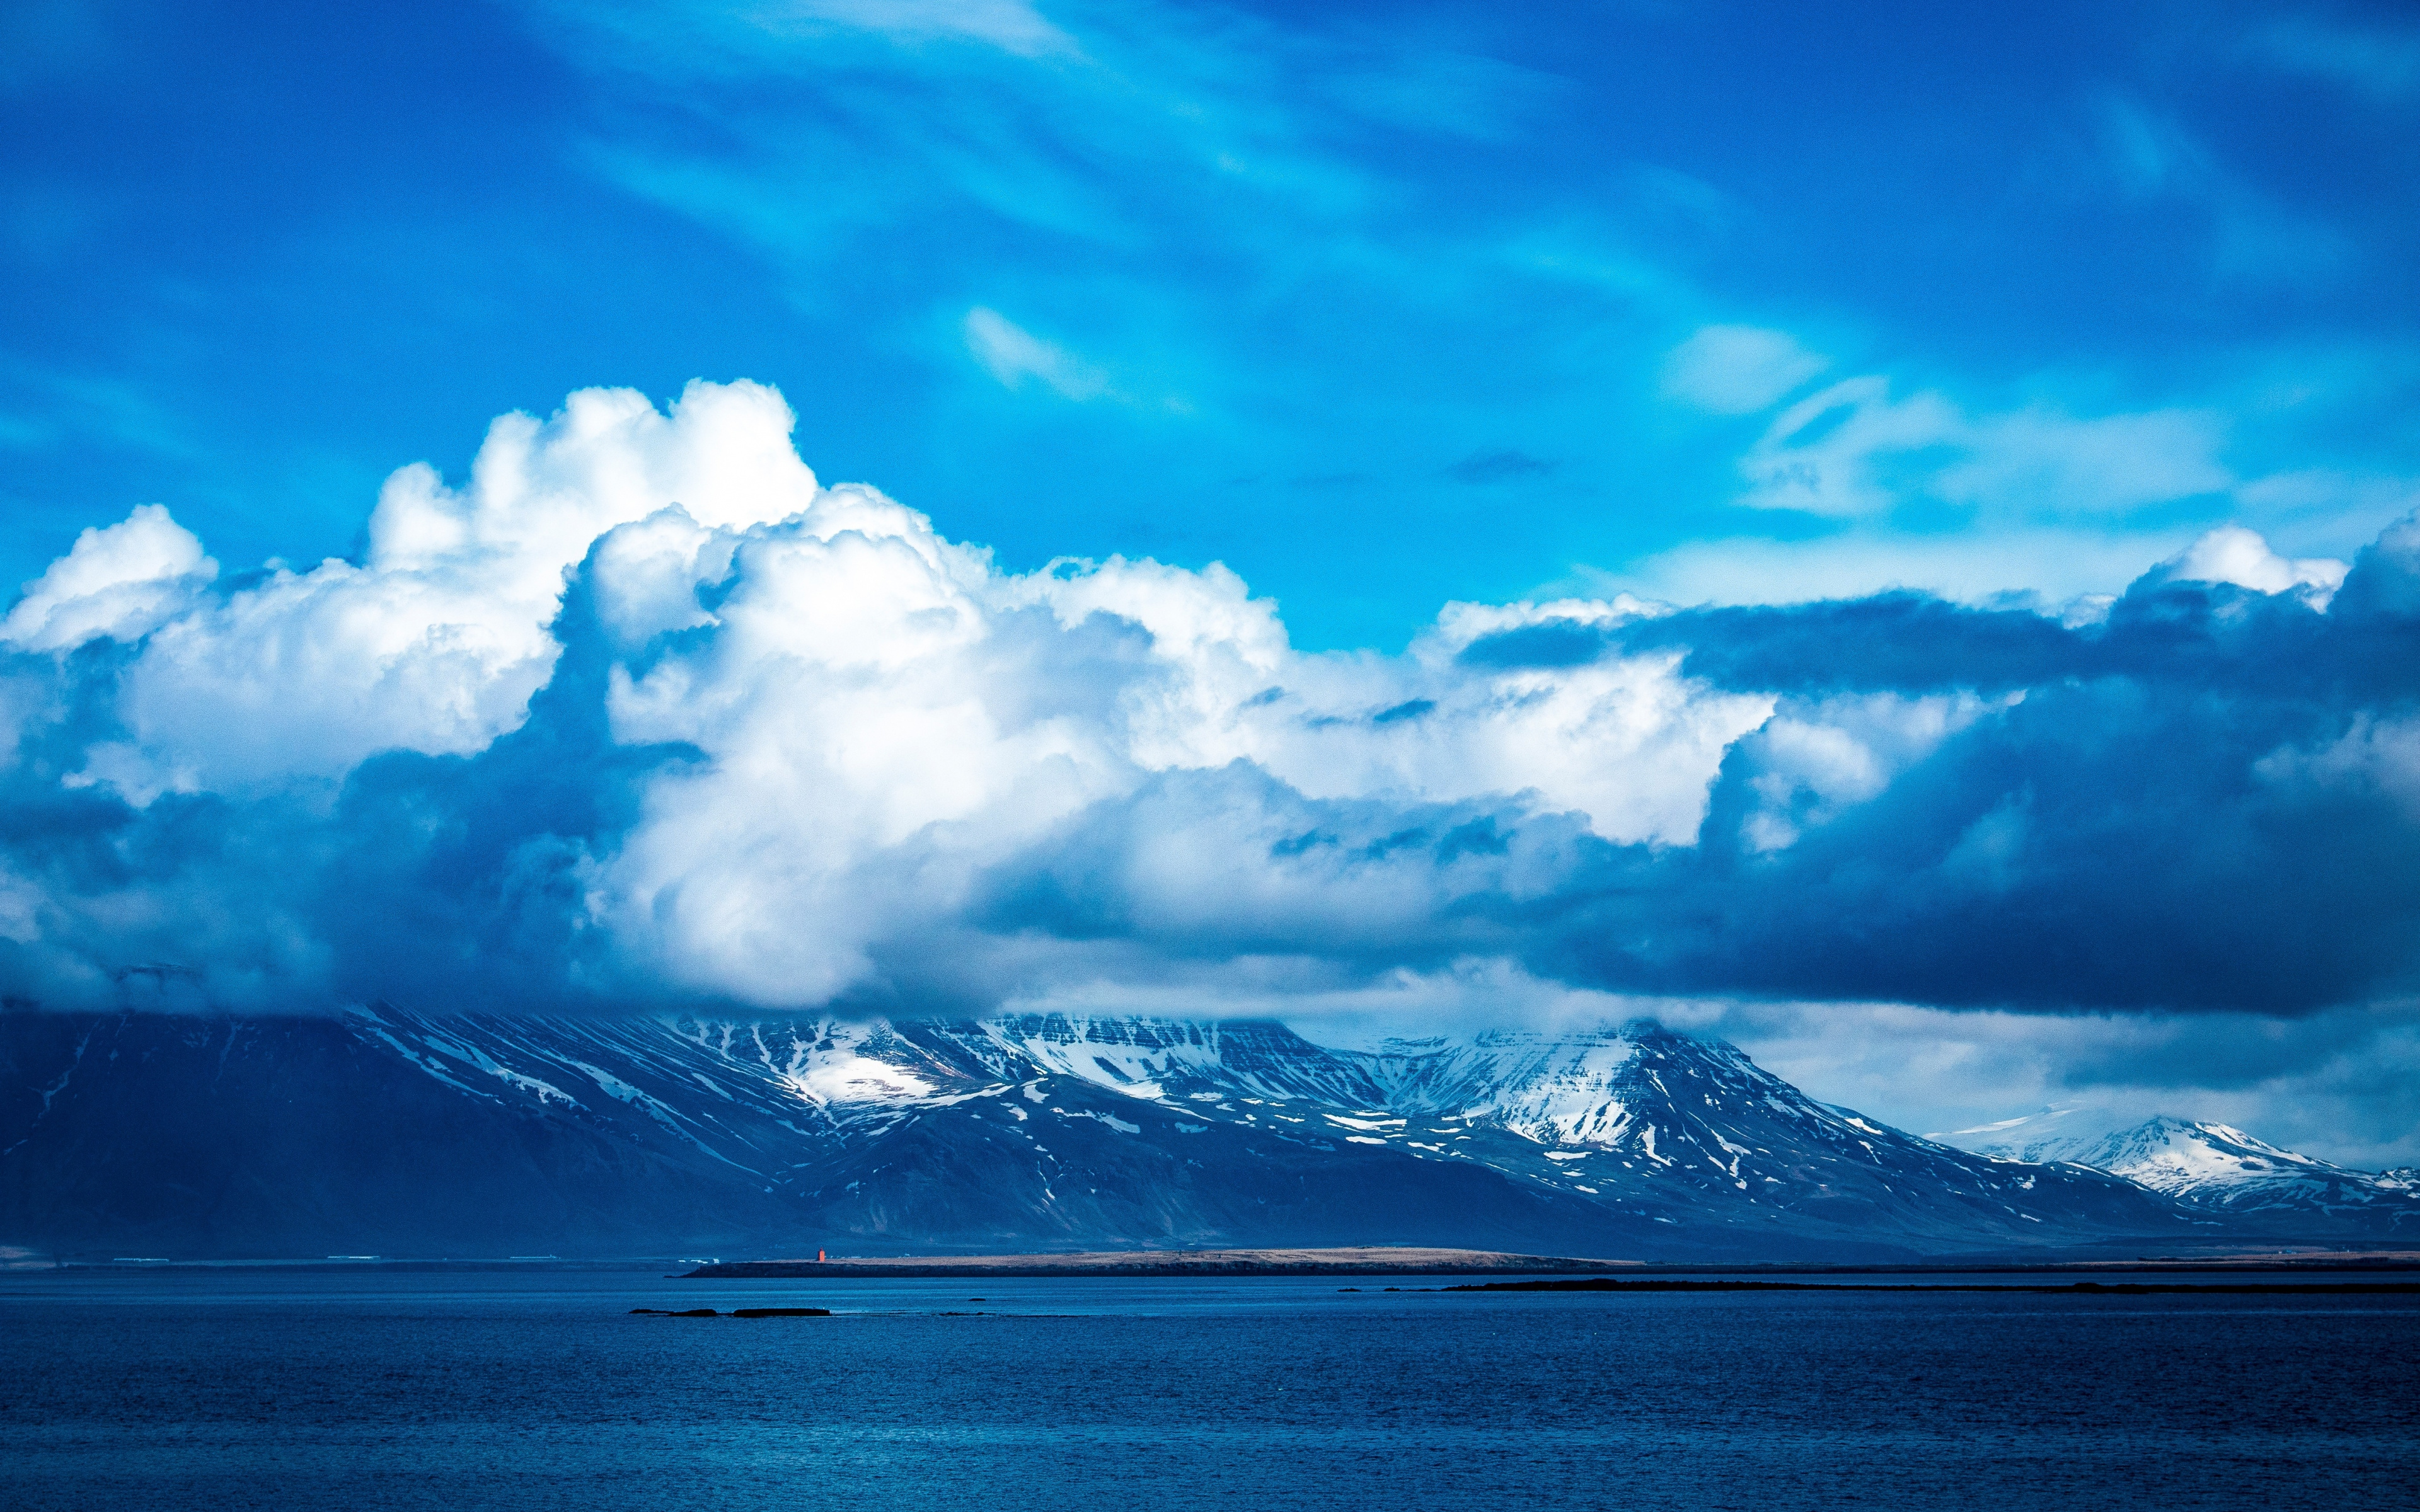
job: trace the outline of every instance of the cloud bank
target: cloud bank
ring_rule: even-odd
[[[1969,608],[1914,594],[1779,607],[1673,609],[1628,598],[1447,607],[1402,655],[1304,654],[1233,573],[1111,558],[1014,574],[867,486],[822,486],[792,448],[790,409],[767,387],[698,383],[663,412],[629,391],[583,391],[550,420],[499,419],[459,487],[415,465],[387,480],[358,558],[228,576],[157,505],[80,536],[0,622],[0,993],[45,1006],[308,1007],[384,997],[430,1008],[703,1006],[941,1011],[1106,994],[1171,1007],[1345,1000],[1379,982],[1544,982],[1574,990],[2027,1009],[2254,1009],[2289,1014],[2409,993],[2420,958],[2420,522],[2393,527],[2350,565],[2281,559],[2249,531],[2218,531],[2108,605],[2063,614]]]

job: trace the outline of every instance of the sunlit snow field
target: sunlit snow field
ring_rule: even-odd
[[[22,1507],[1125,1508],[1613,1507],[2385,1507],[2420,1498],[2420,1299],[1822,1293],[1480,1295],[1380,1290],[1451,1280],[999,1278],[823,1283],[679,1281],[646,1273],[396,1274],[183,1271],[0,1276],[0,1504]],[[629,1315],[629,1307],[831,1306],[831,1319],[690,1319]]]

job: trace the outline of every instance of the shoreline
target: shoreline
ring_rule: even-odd
[[[948,1255],[846,1256],[829,1258],[709,1259],[638,1255],[613,1257],[64,1257],[0,1264],[0,1280],[175,1273],[512,1273],[648,1272],[676,1279],[874,1279],[1087,1276],[1171,1277],[1467,1275],[1683,1277],[1920,1276],[1944,1273],[2053,1276],[2275,1274],[2420,1273],[2420,1250],[2300,1248],[2195,1254],[2018,1256],[1986,1254],[1896,1260],[1645,1260],[1420,1246],[1301,1246]]]
[[[1464,1275],[1602,1276],[1807,1274],[1919,1275],[1929,1273],[2094,1274],[2115,1272],[2193,1274],[2261,1273],[2420,1271],[2420,1251],[2272,1252],[2228,1256],[2156,1256],[2021,1261],[2000,1257],[1887,1264],[1659,1262],[1452,1249],[1369,1247],[1080,1252],[1063,1254],[871,1257],[717,1261],[679,1274],[685,1279],[849,1279],[971,1277],[1140,1276]]]
[[[1087,1275],[1152,1277],[1308,1275],[1598,1274],[1642,1272],[1645,1262],[1460,1249],[1373,1247],[1075,1252],[1063,1254],[1039,1254],[776,1259],[712,1263],[684,1273],[684,1278],[892,1278],[967,1276],[1039,1277]]]

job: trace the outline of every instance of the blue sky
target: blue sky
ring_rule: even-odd
[[[4,570],[29,579],[94,517],[163,501],[232,566],[349,552],[380,478],[413,459],[458,475],[488,418],[604,382],[668,397],[691,377],[770,382],[799,409],[800,449],[825,478],[866,478],[1016,566],[1114,552],[1230,565],[1280,602],[1298,644],[1397,648],[1448,599],[1502,600],[1551,586],[1640,586],[1677,599],[1814,596],[1900,582],[1961,593],[2113,591],[2209,524],[2240,519],[2288,555],[2344,558],[2412,501],[2420,333],[2420,26],[2402,7],[1862,7],[1846,16],[1776,5],[1245,8],[840,0],[794,5],[151,6],[36,2],[4,23],[8,311],[0,333]],[[1747,378],[1682,373],[1672,353],[1707,326],[1765,332]],[[1773,486],[1811,460],[1833,474],[1829,495]],[[1776,437],[1791,401],[1855,388]]]
[[[2391,6],[1862,7],[1843,16],[1776,4],[1271,8],[917,0],[228,7],[24,1],[0,18],[0,579],[26,585],[0,618],[0,1000],[291,1010],[388,997],[415,1006],[899,1012],[1133,1008],[1407,1026],[1659,1015],[1736,1037],[1818,1092],[1923,1129],[2012,1116],[2055,1097],[2218,1118],[2352,1160],[2420,1159],[2420,17]]]

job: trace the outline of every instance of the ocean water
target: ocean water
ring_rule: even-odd
[[[1283,1278],[698,1282],[635,1273],[398,1274],[192,1271],[0,1275],[0,1504],[9,1508],[763,1508],[1171,1509],[1728,1508],[2389,1508],[2420,1506],[2420,1299],[1840,1293],[1478,1295],[1374,1289],[1450,1283]],[[752,1320],[629,1316],[629,1307],[828,1305],[836,1317]]]

